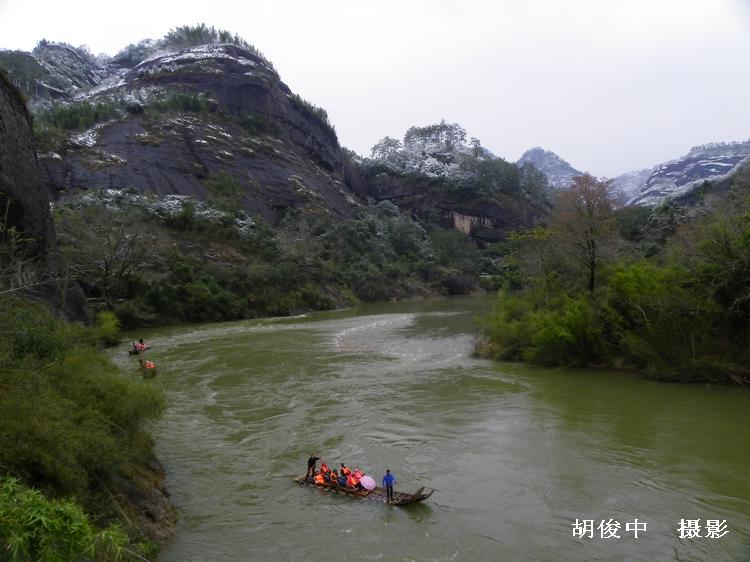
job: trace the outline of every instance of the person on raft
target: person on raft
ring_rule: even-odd
[[[305,478],[309,482],[316,473],[315,467],[317,462],[320,458],[315,456],[311,454],[307,462],[307,470]]]
[[[387,499],[387,503],[392,503],[393,499],[393,485],[397,482],[395,477],[387,468],[386,473],[383,477],[382,482],[383,486],[386,490]]]

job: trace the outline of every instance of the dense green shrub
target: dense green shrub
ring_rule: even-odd
[[[171,112],[183,112],[202,113],[210,111],[213,107],[208,96],[201,94],[193,94],[173,92],[163,98],[150,101],[145,108],[145,112],[154,112],[158,113]]]
[[[87,129],[97,124],[121,117],[125,111],[124,106],[118,101],[101,101],[94,103],[87,101],[80,101],[67,104],[56,104],[46,111],[36,115],[33,125],[33,130],[36,147],[40,151],[60,151],[65,148],[70,132]]]
[[[434,226],[429,234],[412,216],[402,215],[397,206],[386,202],[364,208],[356,219],[334,220],[330,216],[290,211],[275,229],[258,217],[248,221],[238,210],[244,190],[237,180],[222,173],[206,180],[211,212],[204,212],[186,200],[179,212],[146,214],[129,210],[114,211],[99,205],[63,205],[54,212],[62,251],[76,265],[75,271],[88,296],[101,299],[102,304],[115,312],[124,328],[171,323],[226,320],[264,315],[283,315],[315,309],[326,309],[360,300],[369,301],[435,293],[464,293],[477,287],[477,248],[460,232],[444,234]],[[243,230],[238,230],[234,217],[245,220]],[[438,258],[433,239],[442,244]],[[215,212],[217,207],[225,211],[222,215]],[[112,240],[105,246],[98,240]],[[119,264],[109,270],[105,264]]]
[[[241,209],[243,196],[245,190],[236,179],[229,175],[224,173],[220,173],[204,181],[204,184],[208,192],[208,202],[213,206],[232,215],[236,215]]]
[[[110,311],[103,311],[96,314],[96,321],[91,333],[97,340],[102,342],[106,346],[113,346],[119,344],[120,340],[119,334],[120,332],[120,323],[117,315]]]
[[[7,297],[0,300],[0,410],[0,471],[11,474],[52,493],[73,495],[86,506],[92,506],[103,482],[145,454],[141,432],[145,421],[158,417],[163,407],[163,398],[157,390],[137,380],[127,380],[107,359],[93,348],[90,342],[98,339],[102,333],[64,324],[55,319],[42,306]]]
[[[11,478],[0,478],[0,560],[39,562],[98,561],[115,562],[127,557],[128,536],[115,524],[101,530],[97,530],[80,507],[73,500],[50,500],[38,491],[22,485],[18,480]]]
[[[264,61],[272,69],[272,64],[252,45],[236,34],[201,23],[193,26],[187,25],[174,28],[167,33],[162,39],[156,41],[145,40],[138,43],[129,45],[113,57],[113,61],[119,64],[135,65],[161,50],[188,48],[205,44],[228,43],[238,45],[250,51]]]
[[[747,201],[739,199],[713,213],[680,227],[657,256],[651,249],[663,232],[660,221],[666,211],[664,207],[649,216],[643,210],[623,212],[616,218],[622,237],[633,245],[620,242],[618,259],[602,270],[598,290],[583,295],[581,286],[565,279],[566,269],[550,270],[549,264],[554,263],[555,238],[547,236],[542,241],[525,238],[518,240],[528,249],[531,243],[539,246],[525,255],[544,259],[548,266],[527,269],[523,290],[501,294],[495,311],[485,322],[485,340],[479,350],[487,355],[502,359],[520,359],[555,365],[606,365],[634,367],[660,380],[748,384],[750,380],[750,351],[747,346],[750,336],[750,215]],[[657,236],[648,232],[653,224],[657,225]],[[642,258],[634,260],[640,250]]]

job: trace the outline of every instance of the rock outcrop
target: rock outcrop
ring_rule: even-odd
[[[13,256],[13,260],[23,265],[23,272],[18,266],[5,285],[12,289],[21,289],[30,295],[48,302],[71,319],[86,321],[91,320],[91,312],[77,283],[71,281],[62,285],[57,281],[61,277],[54,227],[50,211],[50,200],[40,172],[33,140],[31,121],[23,96],[0,71],[0,222],[0,242],[7,243],[9,229],[16,229],[24,241],[23,247]]]
[[[139,57],[121,55],[105,63],[71,46],[50,43],[40,44],[29,57],[47,74],[56,78],[54,91],[69,102],[56,102],[64,110],[73,111],[83,106],[106,106],[108,113],[86,130],[70,130],[67,144],[40,157],[49,190],[54,200],[86,190],[114,189],[159,197],[178,195],[205,201],[212,199],[212,185],[227,178],[236,193],[238,206],[249,216],[259,216],[273,224],[290,208],[311,209],[344,217],[353,215],[360,202],[362,183],[341,148],[324,112],[293,93],[282,81],[269,62],[247,44],[224,43],[173,49],[157,42],[145,42]],[[32,89],[45,95],[36,104],[43,119],[48,90],[39,87],[44,77],[33,82]]]
[[[49,199],[40,175],[33,141],[30,116],[21,93],[0,72],[0,218],[5,229],[15,228],[34,241],[35,253],[46,256],[52,253],[55,246],[54,230],[51,217]]]

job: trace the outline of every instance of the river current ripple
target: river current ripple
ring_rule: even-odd
[[[750,451],[750,393],[746,389],[660,384],[617,372],[558,370],[481,360],[471,356],[477,316],[489,311],[490,298],[464,298],[414,303],[393,303],[299,317],[172,328],[147,332],[169,401],[168,412],[155,428],[157,451],[167,470],[167,484],[181,516],[177,536],[160,554],[161,562],[304,560],[463,561],[528,560],[559,561],[750,560]],[[438,490],[426,503],[400,508],[338,496],[293,484],[291,478],[303,473],[309,453],[371,471],[378,480],[387,467],[399,478],[396,488],[411,492],[423,484]],[[730,532],[721,539],[679,539],[679,519],[725,519]],[[620,538],[575,538],[572,527],[576,519],[620,521]],[[636,519],[649,525],[637,540],[624,527]],[[130,365],[120,350],[116,361]]]

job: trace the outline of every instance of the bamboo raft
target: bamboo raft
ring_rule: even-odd
[[[316,484],[311,481],[307,481],[303,475],[293,479],[296,483],[317,488],[326,491],[356,497],[362,499],[367,499],[387,503],[387,497],[385,488],[377,487],[370,491],[351,488],[328,484]],[[406,505],[420,502],[428,498],[434,493],[434,489],[422,486],[413,494],[395,491],[393,491],[393,496],[392,505]]]

